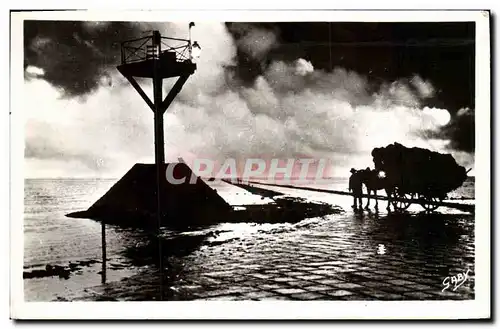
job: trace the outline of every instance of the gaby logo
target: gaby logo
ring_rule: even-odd
[[[455,276],[447,277],[443,280],[443,285],[445,286],[442,290],[443,292],[451,286],[453,285],[454,286],[452,290],[454,291],[457,289],[467,281],[469,272],[471,272],[469,268],[467,271],[463,273],[459,273]]]
[[[295,182],[307,181],[309,180],[320,181],[326,179],[326,172],[328,161],[327,159],[313,159],[309,158],[293,159],[271,159],[267,160],[256,158],[250,158],[239,162],[235,159],[231,158],[226,159],[223,163],[218,163],[210,159],[199,159],[195,159],[191,165],[192,173],[191,177],[174,177],[174,171],[177,163],[171,163],[167,165],[166,172],[166,179],[171,184],[183,184],[187,182],[191,184],[195,183],[197,177],[207,177],[230,180],[234,182],[240,181],[247,182],[252,179],[264,179],[272,182],[277,181],[284,183],[290,183],[292,178]]]

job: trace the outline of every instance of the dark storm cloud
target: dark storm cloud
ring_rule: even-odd
[[[240,30],[247,31],[252,27],[257,30],[274,32],[279,43],[274,45],[267,53],[264,60],[261,55],[258,61],[269,65],[276,60],[293,61],[301,57],[311,62],[315,68],[331,71],[339,67],[365,75],[374,83],[382,83],[411,77],[417,75],[432,82],[436,89],[436,96],[429,105],[445,107],[455,112],[464,107],[474,108],[474,90],[475,28],[474,23],[463,22],[431,23],[341,23],[308,22],[284,22],[282,23],[227,23],[228,29],[235,39],[238,46],[238,58],[239,71],[244,71],[244,67],[248,67],[254,74],[245,74],[246,78],[253,79],[265,71],[266,67],[258,69],[253,58],[246,53],[240,44],[247,35]]]
[[[452,142],[449,148],[467,152],[474,152],[475,148],[475,111],[469,108],[465,108],[460,110],[452,116],[450,123],[441,129],[434,137],[448,139]]]
[[[251,59],[257,61],[261,60],[266,57],[269,51],[273,48],[277,46],[277,33],[276,29],[261,28],[255,25],[244,23],[237,24],[227,24],[228,27],[235,37],[236,45],[240,51]]]
[[[141,32],[137,23],[121,22],[94,22],[72,21],[24,21],[24,67],[34,66],[44,70],[43,78],[54,86],[63,90],[65,96],[70,97],[85,95],[98,87],[102,77],[107,84],[111,83],[107,70],[111,66],[116,65],[120,60],[120,42],[129,39],[139,36]]]

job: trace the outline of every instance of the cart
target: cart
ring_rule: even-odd
[[[462,186],[467,177],[467,170],[457,163],[451,154],[444,154],[417,147],[408,148],[397,142],[384,147],[373,149],[372,154],[375,169],[385,181],[387,187],[389,203],[393,206],[395,211],[404,211],[413,203],[420,204],[426,212],[431,212],[437,209],[446,198],[448,193]]]

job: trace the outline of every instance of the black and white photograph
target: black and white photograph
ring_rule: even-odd
[[[79,311],[75,318],[144,317],[134,312],[163,310],[156,318],[177,318],[170,307],[186,307],[184,314],[203,319],[203,307],[219,309],[210,318],[232,318],[242,313],[221,310],[212,300],[237,308],[240,302],[259,301],[246,307],[246,318],[301,318],[308,309],[324,308],[323,318],[391,317],[424,317],[466,318],[490,317],[490,92],[489,11],[380,12],[250,12],[246,15],[194,13],[96,13],[83,11],[25,12],[11,12],[11,193],[11,315],[23,318],[53,317],[72,318],[62,308],[88,304],[104,313]],[[50,314],[30,307],[52,306]],[[412,310],[390,311],[396,305]],[[267,314],[251,313],[254,306]]]

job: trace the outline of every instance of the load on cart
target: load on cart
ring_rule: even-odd
[[[432,211],[438,208],[441,202],[446,198],[448,193],[460,187],[467,178],[467,171],[463,166],[459,166],[451,154],[444,154],[417,147],[408,148],[396,142],[385,147],[374,148],[371,153],[376,170],[366,170],[363,180],[370,196],[370,191],[374,191],[376,196],[376,190],[385,189],[388,199],[388,210],[391,204],[396,211],[401,211],[407,209],[411,203],[418,203],[427,211]]]

